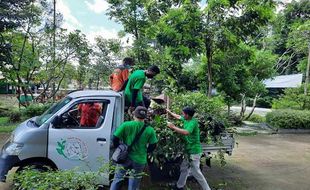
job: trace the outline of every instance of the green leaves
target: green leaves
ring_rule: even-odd
[[[266,118],[267,123],[276,128],[293,129],[310,129],[310,111],[292,110],[274,110],[274,111],[267,113]]]
[[[305,110],[310,110],[310,96],[304,94],[304,85],[305,85],[304,83],[301,87],[297,88],[291,88],[287,89],[284,91],[284,95],[278,99],[273,101],[272,104],[272,108],[275,109],[291,109],[302,110],[307,109]]]

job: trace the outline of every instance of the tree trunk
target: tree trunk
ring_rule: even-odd
[[[244,120],[245,120],[249,119],[254,112],[256,105],[257,99],[261,96],[258,94],[256,94],[254,99],[253,102],[252,108],[248,116],[243,119]]]
[[[211,97],[212,93],[212,57],[210,57],[212,56],[208,57],[208,97]]]
[[[211,97],[212,93],[212,43],[209,37],[206,37],[205,40],[206,55],[207,59],[207,69],[208,85],[208,97]]]
[[[227,114],[228,118],[230,115],[230,111],[231,105],[230,104],[231,103],[227,104],[227,110],[228,110]]]
[[[246,102],[245,97],[246,99],[245,94],[241,94],[242,98],[241,99],[241,105],[240,118],[242,119],[244,116],[246,109]]]
[[[304,94],[307,95],[308,93],[308,89],[307,89],[309,84],[310,76],[309,77],[310,67],[310,43],[308,46],[308,62],[307,64],[306,75],[304,89]]]
[[[55,40],[56,34],[56,0],[53,0],[53,63],[55,63],[56,59],[56,38]],[[54,103],[56,98],[55,95],[56,95],[55,88],[56,88],[55,85],[55,81],[53,81],[52,86],[53,101]]]
[[[100,80],[99,76],[98,74],[96,85],[96,90],[100,89],[99,88],[99,86]]]

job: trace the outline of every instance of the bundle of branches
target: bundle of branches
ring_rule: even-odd
[[[172,130],[167,127],[167,120],[164,116],[156,115],[152,121],[151,120],[151,124],[155,130],[157,135],[158,141],[157,147],[154,152],[150,155],[149,156],[149,160],[150,162],[155,164],[160,168],[162,169],[166,163],[176,162],[181,158],[183,158],[183,154],[184,144],[182,137],[178,134],[173,132]]]

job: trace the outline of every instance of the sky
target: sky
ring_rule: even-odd
[[[104,0],[56,0],[56,7],[57,11],[63,14],[64,21],[62,27],[66,28],[70,31],[77,29],[81,30],[87,37],[90,42],[94,42],[95,36],[101,36],[105,38],[117,38],[118,31],[122,30],[122,26],[114,21],[109,19],[109,18],[106,14],[108,7],[108,3]]]
[[[110,18],[106,15],[109,4],[104,0],[56,0],[56,8],[58,12],[62,13],[64,18],[64,22],[62,27],[66,28],[71,31],[77,29],[81,30],[87,37],[90,42],[94,44],[94,38],[97,36],[101,36],[105,38],[117,38],[118,31],[122,30],[122,25],[115,22],[115,21],[108,19]],[[206,0],[202,0],[200,4],[202,8],[206,6]],[[292,0],[276,0],[278,1],[286,3],[290,2]],[[125,42],[127,40],[128,36],[127,36],[121,41]]]

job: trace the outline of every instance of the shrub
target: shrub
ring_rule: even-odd
[[[21,172],[14,175],[14,187],[13,189],[17,190],[21,189],[26,190],[39,189],[37,190],[54,189],[90,189],[96,190],[97,182],[96,178],[97,173],[93,172],[85,172],[79,173],[75,170],[57,171],[51,171],[43,172],[29,168]]]
[[[14,123],[20,122],[22,119],[22,114],[21,112],[17,110],[12,110],[14,111],[10,111],[9,114],[9,122]]]
[[[273,109],[286,109],[291,108],[289,109],[303,110],[305,109],[310,110],[310,96],[308,95],[304,95],[304,87],[302,86],[298,88],[294,88],[286,89],[283,96],[278,99],[273,101],[272,106]]]
[[[9,109],[8,108],[4,108],[0,107],[0,117],[7,117],[11,114],[9,114]]]
[[[28,117],[32,117],[40,115],[44,113],[51,105],[52,104],[49,103],[45,104],[30,104],[24,111],[25,116]]]
[[[262,123],[266,121],[265,117],[262,116],[257,114],[252,114],[248,120],[249,121],[257,123]]]
[[[98,169],[98,171],[80,171],[78,167],[72,169],[62,170],[52,170],[50,169],[46,171],[39,170],[32,167],[26,167],[22,170],[11,174],[8,176],[9,180],[13,181],[13,190],[34,190],[32,189],[40,190],[95,190],[99,189],[98,186],[102,181],[100,181],[101,177],[107,174],[114,174],[115,170],[122,167],[114,165],[107,163],[101,164],[103,158],[97,158],[97,162],[101,165]],[[134,170],[127,170],[127,175],[123,178],[131,178]],[[145,174],[143,171],[140,175],[144,176]]]
[[[310,129],[310,111],[290,110],[274,110],[274,111],[267,113],[266,118],[267,123],[276,128],[296,129]]]

